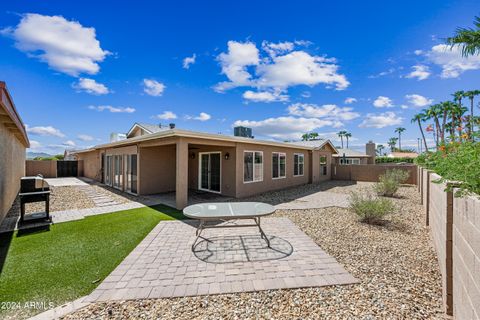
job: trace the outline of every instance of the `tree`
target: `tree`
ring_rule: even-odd
[[[399,139],[395,137],[391,137],[393,138],[390,138],[387,144],[388,144],[391,149],[391,152],[394,152],[395,150],[395,146],[398,140]]]
[[[479,95],[480,95],[480,90],[473,90],[465,92],[464,97],[469,98],[470,100],[470,110],[469,125],[470,123],[469,130],[469,137],[471,141],[474,141],[474,135],[475,129],[474,131],[475,126],[474,117],[474,98]]]
[[[424,113],[420,113],[415,115],[414,116],[411,120],[412,123],[416,122],[418,124],[423,140],[425,148],[425,151],[428,152],[428,148],[424,132],[423,131],[421,123],[425,119],[425,115]]]
[[[446,43],[450,45],[451,49],[456,46],[460,47],[462,51],[462,56],[466,57],[480,54],[480,17],[475,17],[474,24],[475,28],[464,28],[460,27],[455,30],[455,35],[446,39]]]
[[[402,148],[401,147],[401,135],[406,129],[402,127],[397,127],[395,130],[396,133],[398,133],[399,150],[400,152]]]
[[[343,138],[345,135],[346,133],[347,135],[347,131],[341,130],[343,131],[339,131],[337,134],[341,139],[342,150],[344,148],[343,139]]]
[[[379,144],[376,149],[376,153],[380,156],[382,155],[382,151],[383,151],[385,147],[381,144]]]
[[[318,139],[319,134],[315,132],[313,132],[309,134],[309,140],[314,140]]]
[[[349,138],[353,137],[351,136],[353,135],[349,132],[348,132],[344,135],[346,139],[346,146],[348,150],[349,147]]]
[[[310,134],[306,133],[302,135],[302,141],[308,141],[309,139],[309,135]]]
[[[452,133],[452,140],[455,141],[455,128],[461,127],[461,117],[458,113],[462,108],[462,99],[465,93],[464,91],[457,91],[452,95],[454,98],[454,102],[458,103],[456,108],[452,108],[451,112],[451,116],[453,129],[451,133]],[[459,130],[459,134],[461,135],[461,130]]]

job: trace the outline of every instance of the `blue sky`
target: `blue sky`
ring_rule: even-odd
[[[432,103],[447,100],[454,91],[478,89],[480,77],[480,57],[462,59],[457,50],[445,50],[442,39],[452,34],[457,26],[471,26],[474,15],[480,14],[479,1],[402,1],[401,5],[379,1],[340,1],[328,3],[309,1],[287,3],[246,1],[234,5],[223,2],[178,1],[167,3],[144,1],[131,5],[122,2],[92,1],[17,1],[0,4],[0,80],[6,81],[18,109],[28,129],[33,151],[59,152],[66,147],[80,148],[108,141],[110,132],[126,132],[134,122],[163,123],[175,122],[179,128],[232,135],[234,124],[249,125],[257,138],[284,140],[297,138],[303,132],[314,131],[337,142],[335,132],[346,130],[353,134],[351,145],[360,149],[368,139],[385,144],[398,126],[405,127],[404,145],[417,146],[418,128],[410,123],[412,115]]]

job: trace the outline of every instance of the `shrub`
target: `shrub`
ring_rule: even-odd
[[[384,198],[380,198],[376,196],[371,192],[352,192],[350,196],[350,209],[358,215],[361,221],[366,223],[373,224],[378,224],[384,221],[384,217],[388,214],[394,212],[394,207],[393,203],[390,199]]]
[[[414,159],[413,158],[401,157],[376,157],[375,162],[376,164],[389,163],[413,163],[414,161]]]
[[[379,181],[374,187],[374,189],[378,195],[391,197],[395,195],[399,188],[400,184],[404,183],[409,177],[409,172],[405,170],[399,169],[391,169],[393,170],[388,170],[383,174],[379,177]]]
[[[417,161],[418,164],[434,171],[442,177],[441,182],[456,181],[460,182],[458,191],[455,193],[458,197],[470,193],[475,193],[480,196],[480,142],[464,142],[462,143],[454,142],[439,147],[439,151],[427,154]]]

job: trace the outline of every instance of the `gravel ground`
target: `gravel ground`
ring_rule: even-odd
[[[398,211],[390,217],[390,222],[382,226],[371,226],[359,222],[354,214],[345,209],[337,208],[279,211],[275,215],[289,218],[295,223],[324,249],[346,267],[346,269],[362,282],[354,285],[290,290],[274,290],[250,293],[168,299],[125,301],[93,304],[65,317],[64,319],[195,319],[316,319],[320,318],[339,319],[442,319],[440,277],[435,254],[431,246],[427,230],[423,227],[424,219],[415,187],[401,187],[398,198],[393,199]],[[369,184],[341,186],[332,184],[328,191],[337,192],[347,192]],[[279,193],[288,196],[285,190]]]
[[[64,186],[62,187],[51,187],[50,202],[50,212],[59,211],[70,209],[83,209],[95,207],[95,204],[82,192],[76,186]],[[25,206],[26,213],[45,212],[45,202],[38,202],[36,203],[27,203]],[[16,216],[20,216],[20,204],[18,196],[8,213],[6,217]]]

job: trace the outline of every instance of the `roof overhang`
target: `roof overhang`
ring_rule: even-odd
[[[333,150],[335,154],[338,154],[338,150],[337,149],[329,139],[325,140],[320,146],[313,148],[316,150],[320,149],[327,145],[329,145]]]
[[[137,128],[139,128],[150,134],[152,133],[151,131],[140,124],[139,123],[135,123],[128,132],[127,134],[127,138],[129,137],[132,132],[133,134],[133,131]]]
[[[0,81],[0,122],[10,131],[16,136],[26,148],[30,148],[30,143],[26,131],[25,127],[17,111],[12,98],[7,89],[5,82]]]

